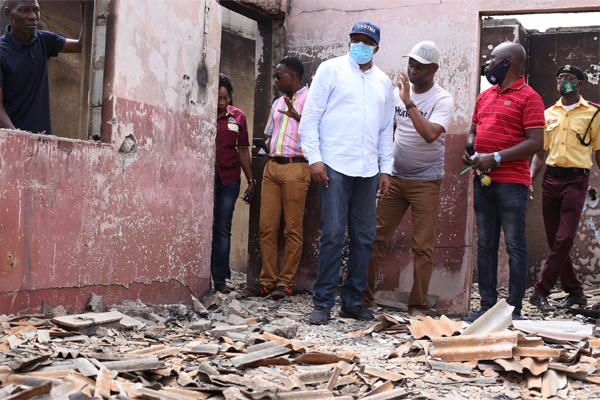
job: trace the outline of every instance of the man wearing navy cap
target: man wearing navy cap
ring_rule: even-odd
[[[394,106],[393,88],[390,78],[373,64],[373,57],[379,49],[380,31],[378,25],[365,21],[358,21],[350,32],[349,54],[322,62],[315,75],[305,105],[299,129],[304,157],[308,158],[311,177],[318,183],[321,214],[321,231],[318,272],[313,298],[314,308],[308,320],[313,324],[327,324],[331,309],[335,304],[335,295],[340,275],[346,227],[349,239],[346,281],[341,289],[341,306],[340,317],[362,320],[371,320],[375,317],[370,310],[362,305],[362,295],[367,283],[367,268],[371,255],[376,232],[376,196],[384,197],[389,190],[392,167],[392,146]]]
[[[562,97],[554,104],[546,109],[545,114],[544,149],[534,155],[530,168],[532,184],[530,188],[530,199],[533,198],[533,184],[542,167],[547,150],[546,168],[542,184],[542,207],[545,229],[550,252],[539,279],[534,286],[534,293],[530,297],[529,301],[544,313],[555,309],[546,299],[559,278],[563,289],[569,296],[556,308],[569,308],[575,305],[583,306],[587,304],[587,300],[569,255],[576,235],[589,184],[589,175],[592,164],[591,153],[595,152],[596,163],[600,166],[600,119],[599,106],[587,101],[578,93],[585,80],[585,74],[579,67],[566,65],[557,71],[557,90]]]
[[[56,57],[60,53],[81,53],[82,47],[82,31],[78,40],[67,39],[60,35],[37,29],[40,18],[40,8],[37,0],[8,0],[3,3],[2,10],[10,22],[0,40],[0,127],[11,129],[16,128],[33,132],[51,134],[50,107],[47,60],[52,57]],[[83,24],[85,1],[81,0],[81,25],[83,30]]]

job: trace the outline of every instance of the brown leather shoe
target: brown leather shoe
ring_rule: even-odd
[[[587,305],[587,298],[585,295],[580,297],[579,296],[569,295],[565,301],[557,305],[556,304],[556,308],[561,309],[570,308],[575,305],[578,305],[583,306]]]

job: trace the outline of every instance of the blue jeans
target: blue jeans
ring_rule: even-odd
[[[321,212],[321,232],[317,279],[314,285],[313,304],[331,309],[335,304],[335,291],[338,286],[341,269],[341,259],[344,242],[346,226],[348,226],[349,246],[349,254],[347,264],[347,278],[341,290],[342,307],[352,307],[362,304],[362,293],[366,287],[368,276],[367,268],[371,256],[376,233],[376,196],[379,178],[379,174],[369,178],[353,177],[342,174],[325,165],[329,181],[329,188],[319,185],[319,196]]]
[[[240,179],[233,183],[223,186],[217,173],[215,171],[215,176],[213,222],[213,234],[211,260],[211,272],[214,285],[225,283],[226,279],[230,277],[230,270],[229,263],[231,239],[231,230],[233,214],[235,205],[240,189]]]
[[[478,265],[478,280],[481,299],[481,310],[487,310],[497,303],[497,285],[498,253],[501,228],[504,232],[505,243],[509,257],[509,291],[507,303],[515,308],[513,313],[520,315],[527,282],[528,263],[527,258],[526,227],[526,219],[528,188],[522,184],[493,182],[487,187],[481,185],[479,178],[474,177],[474,207],[477,227],[478,241],[477,261]]]

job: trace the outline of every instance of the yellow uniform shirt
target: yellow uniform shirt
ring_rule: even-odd
[[[558,102],[546,109],[545,114],[544,150],[550,150],[545,164],[553,167],[590,169],[592,165],[591,154],[592,149],[597,152],[600,148],[600,114],[596,116],[587,133],[584,143],[592,142],[589,146],[583,146],[577,136],[577,133],[583,138],[593,115],[599,109],[580,96],[579,101],[575,107],[567,111],[562,104],[562,97]]]

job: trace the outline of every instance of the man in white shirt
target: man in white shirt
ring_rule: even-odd
[[[395,231],[410,206],[412,215],[412,250],[415,258],[412,289],[409,297],[408,308],[411,316],[424,316],[430,311],[426,301],[430,280],[432,275],[436,225],[444,168],[445,136],[453,115],[454,103],[452,96],[434,82],[434,77],[439,67],[440,51],[433,42],[423,41],[414,46],[408,57],[408,77],[404,72],[400,72],[400,80],[394,94],[396,105],[393,155],[394,163],[391,179],[391,187],[386,198],[379,201],[377,207],[377,232],[368,269],[368,284],[363,296],[363,304],[368,307],[372,307],[374,302],[374,287],[388,246]]]
[[[394,109],[393,86],[387,75],[374,65],[372,59],[379,49],[380,28],[370,22],[360,21],[354,25],[350,34],[349,54],[326,61],[319,66],[313,80],[305,105],[299,129],[304,157],[308,158],[311,177],[318,183],[321,213],[321,234],[318,272],[313,297],[314,308],[309,318],[311,324],[327,324],[331,309],[335,304],[335,291],[338,285],[341,268],[341,258],[347,224],[349,240],[346,281],[341,289],[341,306],[340,317],[362,320],[371,320],[375,317],[370,310],[362,305],[362,295],[367,283],[367,266],[371,256],[376,230],[376,199],[378,195],[385,196],[389,189],[392,166],[392,134]]]

